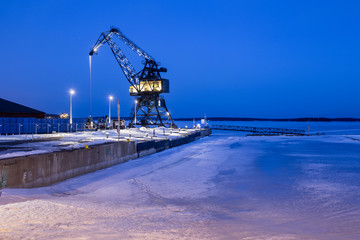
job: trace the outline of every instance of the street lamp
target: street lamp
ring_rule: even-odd
[[[110,95],[109,98],[109,117],[108,120],[110,126],[111,123],[111,101],[113,100],[113,96]]]
[[[136,129],[137,118],[136,120],[137,106],[137,100],[135,100],[135,127]]]
[[[76,94],[75,93],[75,92],[72,88],[69,93],[70,93],[70,126],[72,123],[72,95]]]

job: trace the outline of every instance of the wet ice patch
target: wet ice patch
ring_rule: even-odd
[[[304,192],[308,194],[313,200],[314,201],[322,201],[323,204],[335,204],[341,202],[345,194],[346,195],[347,194],[351,187],[338,183],[322,180],[312,180],[308,179],[310,180],[304,180],[300,182],[299,181],[298,189],[300,192]]]
[[[243,145],[238,142],[237,142],[232,144],[231,143],[230,148],[234,149],[235,148],[239,148]]]

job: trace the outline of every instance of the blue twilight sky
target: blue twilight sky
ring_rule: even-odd
[[[89,114],[88,105],[89,67],[88,54],[101,32],[108,30],[110,26],[115,26],[169,70],[162,76],[170,80],[171,94],[165,94],[167,105],[174,117],[212,116],[243,117],[360,117],[360,47],[360,1],[303,0],[299,1],[280,0],[248,1],[104,1],[1,1],[0,12],[1,49],[0,66],[1,80],[0,97],[50,113],[69,112],[69,89],[73,87],[76,91],[73,101],[74,117],[85,117]],[[93,93],[93,115],[106,115],[108,111],[108,94],[120,99],[122,115],[128,116],[134,99],[127,94],[129,85],[108,46],[104,45],[93,59],[92,71]],[[130,59],[138,67],[141,59],[131,54]],[[112,109],[116,111],[115,103]]]

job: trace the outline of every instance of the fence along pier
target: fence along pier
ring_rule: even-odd
[[[268,135],[266,136],[275,135],[305,135],[305,130],[294,129],[278,128],[270,128],[258,127],[240,126],[220,125],[212,125],[212,129],[215,130],[220,130],[237,131],[250,132],[254,134],[252,135]]]

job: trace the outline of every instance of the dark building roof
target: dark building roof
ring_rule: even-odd
[[[0,117],[28,117],[43,118],[45,117],[45,113],[16,103],[0,98]]]

